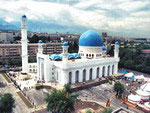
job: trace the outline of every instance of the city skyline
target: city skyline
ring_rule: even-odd
[[[37,22],[49,23],[53,26],[51,27],[52,29],[54,24],[57,29],[57,26],[59,30],[58,32],[64,31],[62,29],[66,26],[70,31],[68,29],[68,32],[78,33],[82,33],[82,32],[87,30],[88,29],[94,29],[98,31],[99,32],[108,32],[109,35],[115,36],[124,36],[141,38],[150,38],[150,29],[149,31],[150,25],[150,8],[148,7],[150,4],[149,0],[125,0],[127,1],[119,0],[87,0],[89,1],[83,0],[75,0],[77,1],[71,0],[10,0],[4,1],[6,0],[0,0],[0,4],[4,4],[0,6],[0,18],[4,19],[6,22],[10,23],[16,21],[20,21],[20,16],[24,14],[26,14],[29,20]],[[73,26],[78,26],[76,27],[71,30]],[[60,29],[59,26],[63,27]]]

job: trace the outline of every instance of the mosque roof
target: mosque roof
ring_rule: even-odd
[[[62,56],[58,54],[54,54],[50,56],[50,59],[53,61],[58,60],[62,60]]]
[[[89,30],[85,32],[80,36],[79,42],[79,46],[103,46],[103,40],[101,36],[98,34],[100,33],[98,33],[94,30]]]
[[[22,18],[26,18],[26,15],[23,15]]]
[[[61,45],[64,46],[68,46],[68,42],[65,42]]]
[[[40,43],[40,44],[44,42],[41,40],[39,40],[38,43]]]
[[[115,45],[119,45],[119,42],[117,41],[116,40]]]
[[[68,59],[72,59],[71,58],[75,59],[80,57],[80,54],[76,53],[71,53],[68,55]]]

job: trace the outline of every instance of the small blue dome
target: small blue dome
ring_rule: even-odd
[[[41,40],[39,40],[38,43],[41,44],[44,42]]]
[[[69,54],[68,57],[68,59],[74,59],[75,58],[73,54]]]
[[[54,54],[50,56],[50,58],[52,61],[61,60],[62,60],[62,56],[57,54]]]
[[[65,42],[61,45],[64,46],[68,46],[68,42]]]
[[[26,18],[26,15],[23,15],[22,18]]]
[[[119,45],[119,42],[117,41],[116,40],[115,45]]]
[[[80,54],[76,53],[73,53],[74,57],[76,58],[80,58]]]
[[[101,37],[96,31],[92,30],[89,30],[85,32],[80,36],[79,42],[79,46],[103,46],[103,39]]]
[[[103,45],[102,50],[105,51],[107,50],[106,46]]]

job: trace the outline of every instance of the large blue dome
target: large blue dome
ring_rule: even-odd
[[[79,46],[103,46],[103,39],[101,37],[96,31],[92,30],[89,30],[85,32],[80,36],[79,42]]]

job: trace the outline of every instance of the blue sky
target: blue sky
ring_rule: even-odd
[[[26,14],[29,20],[36,20],[45,22],[56,23],[63,25],[70,26],[82,26],[97,30],[98,31],[104,31],[108,32],[108,34],[115,36],[115,35],[122,36],[127,37],[125,36],[134,37],[145,37],[150,38],[150,0],[0,0],[0,18],[4,19],[8,22],[15,21],[19,21],[21,15]]]

